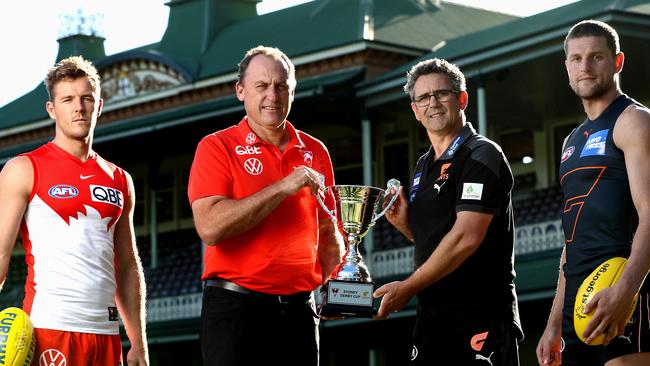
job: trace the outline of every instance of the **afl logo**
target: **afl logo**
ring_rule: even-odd
[[[575,147],[573,146],[569,146],[563,153],[561,159],[561,163],[562,163],[569,159],[572,155],[575,150]]]
[[[64,199],[76,197],[79,193],[78,188],[68,185],[60,184],[52,187],[48,190],[48,193],[51,197]]]
[[[246,143],[251,144],[255,142],[256,140],[256,135],[252,132],[246,136],[246,140],[245,138]]]
[[[66,359],[64,355],[59,351],[55,349],[47,349],[41,353],[39,360],[39,366],[66,366]]]
[[[248,158],[244,163],[244,167],[247,172],[251,175],[255,176],[261,174],[263,170],[263,166],[260,160],[259,160],[255,158]]]

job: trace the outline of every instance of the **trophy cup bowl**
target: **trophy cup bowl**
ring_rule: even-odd
[[[327,292],[324,298],[321,314],[332,316],[353,316],[372,317],[377,311],[374,307],[374,300],[372,296],[374,289],[374,284],[358,248],[362,239],[379,218],[381,218],[397,199],[400,186],[400,182],[394,178],[388,181],[386,190],[371,186],[349,185],[338,185],[327,187],[324,193],[332,195],[335,208],[330,212],[318,194],[316,196],[323,209],[328,213],[337,228],[344,237],[347,251],[342,263],[338,265],[334,271],[334,276],[327,282]],[[383,205],[394,188],[396,193],[384,208]]]

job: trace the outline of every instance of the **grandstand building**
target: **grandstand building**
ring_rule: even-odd
[[[565,136],[583,119],[582,106],[567,84],[562,41],[570,26],[582,19],[599,19],[611,24],[618,30],[627,60],[621,78],[624,91],[647,105],[650,101],[650,68],[650,1],[584,0],[529,17],[521,18],[435,0],[318,0],[259,16],[256,11],[257,0],[170,0],[168,26],[160,42],[106,56],[103,37],[92,29],[74,28],[60,37],[57,60],[79,53],[93,61],[100,72],[105,106],[95,131],[94,149],[133,174],[136,191],[135,225],[148,288],[148,332],[152,365],[201,365],[198,332],[201,301],[201,259],[202,245],[194,229],[186,192],[190,165],[197,143],[205,135],[239,122],[245,110],[234,94],[237,66],[245,51],[260,44],[279,47],[295,62],[298,84],[289,120],[297,127],[321,139],[331,152],[338,184],[366,184],[382,187],[393,177],[408,185],[417,159],[430,142],[413,117],[408,98],[402,90],[408,68],[424,58],[439,57],[458,64],[467,77],[470,101],[466,116],[480,132],[502,145],[515,176],[514,201],[516,228],[516,280],[525,339],[520,348],[522,365],[536,365],[535,347],[543,330],[556,286],[559,257],[564,240],[559,219],[562,199],[557,176],[561,144]],[[413,303],[384,321],[356,318],[321,321],[321,365],[347,364],[377,366],[407,364],[415,312]],[[54,136],[54,125],[44,109],[47,92],[41,83],[28,93],[0,108],[0,163],[45,143]],[[412,270],[412,246],[382,218],[361,244],[376,286],[408,275]],[[0,302],[1,307],[21,305],[26,271],[22,246],[17,244]]]

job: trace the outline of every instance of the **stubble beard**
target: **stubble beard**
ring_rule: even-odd
[[[605,84],[601,84],[591,87],[592,88],[581,87],[576,83],[572,83],[571,87],[575,94],[582,100],[587,101],[591,101],[596,100],[600,98],[614,88],[614,82]]]

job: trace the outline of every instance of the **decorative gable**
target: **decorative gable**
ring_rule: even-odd
[[[118,101],[159,91],[183,84],[187,83],[188,81],[184,74],[176,70],[169,65],[160,62],[156,60],[146,59],[129,59],[112,63],[101,69],[100,72],[102,83],[101,97],[106,101]]]

